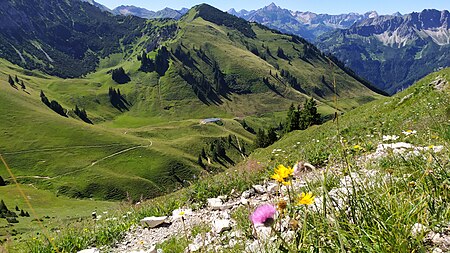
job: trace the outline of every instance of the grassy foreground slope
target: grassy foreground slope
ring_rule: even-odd
[[[449,173],[450,113],[450,69],[445,69],[428,76],[403,92],[392,97],[373,102],[340,116],[338,124],[331,122],[303,131],[292,132],[269,148],[258,150],[242,165],[215,176],[196,183],[191,187],[170,195],[144,203],[139,207],[130,208],[133,212],[132,218],[120,219],[116,222],[103,222],[96,232],[104,236],[107,231],[115,230],[113,235],[100,238],[91,232],[79,231],[75,234],[62,233],[56,240],[56,245],[62,250],[76,241],[81,249],[91,246],[101,246],[120,239],[121,231],[127,231],[131,224],[138,222],[142,217],[156,215],[169,215],[174,208],[190,205],[194,208],[204,204],[205,198],[228,194],[234,189],[241,191],[252,185],[257,180],[268,180],[273,171],[273,167],[279,164],[291,165],[298,160],[310,162],[323,169],[317,173],[317,179],[305,179],[307,184],[296,190],[313,192],[316,197],[330,197],[328,191],[340,185],[340,179],[346,176],[375,180],[380,180],[381,184],[357,184],[359,190],[354,194],[347,195],[350,199],[344,209],[329,209],[328,217],[322,213],[308,212],[308,219],[302,220],[306,226],[300,233],[305,252],[312,248],[320,248],[325,252],[335,252],[343,250],[354,252],[413,252],[425,252],[432,249],[428,241],[424,243],[425,233],[411,237],[411,229],[415,223],[422,223],[437,233],[447,226],[450,216],[448,177]],[[388,153],[386,157],[370,160],[363,159],[373,154],[379,143],[399,142],[401,141],[427,148],[415,155]],[[246,209],[232,215],[238,219],[238,226],[249,226],[248,216],[251,210]],[[33,244],[32,252],[51,252],[51,247],[44,241]],[[184,248],[169,244],[162,246],[166,252],[183,252]],[[243,238],[242,244],[238,243],[233,252],[243,252],[247,238]],[[383,140],[383,136],[397,135],[398,139],[394,141]],[[443,149],[437,153],[430,150],[441,145]],[[363,174],[370,171],[372,176]],[[88,224],[84,223],[84,227],[93,226]],[[182,251],[169,251],[174,248]]]

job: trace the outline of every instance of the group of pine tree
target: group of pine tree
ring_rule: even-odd
[[[0,218],[4,218],[9,223],[17,223],[20,222],[16,219],[20,216],[21,217],[30,217],[30,214],[17,206],[15,207],[15,211],[9,210],[3,200],[0,200]],[[20,212],[18,216],[16,212]]]
[[[68,117],[66,110],[55,100],[50,101],[42,90],[41,89],[40,95],[41,101],[51,109],[55,112],[64,117]],[[91,120],[88,117],[87,113],[85,109],[80,109],[77,104],[73,110],[72,110],[74,114],[78,116],[80,119],[87,123],[92,124],[93,124]]]
[[[246,147],[245,149],[246,143],[243,141],[239,141],[237,136],[228,135],[228,138],[222,138],[216,139],[209,143],[207,149],[202,148],[201,153],[199,154],[197,163],[203,168],[206,168],[206,164],[202,161],[205,160],[209,162],[207,163],[214,162],[220,162],[223,160],[234,165],[234,162],[229,158],[226,151],[235,148],[241,155],[246,156]]]
[[[165,46],[162,46],[157,52],[157,53],[154,60],[149,57],[145,51],[142,52],[142,54],[137,56],[137,59],[141,62],[141,66],[139,70],[145,72],[151,72],[155,71],[161,76],[163,76],[168,69],[169,67],[169,60],[170,56],[169,52]]]
[[[275,127],[269,128],[267,131],[263,129],[259,129],[256,135],[255,143],[254,144],[256,148],[263,148],[267,147],[271,145],[278,140],[280,135],[291,132],[295,130],[304,130],[313,125],[321,124],[321,116],[317,109],[317,102],[312,98],[304,102],[302,107],[298,106],[297,109],[292,103],[287,113],[286,121],[282,124],[280,124],[277,128]],[[277,135],[277,132],[281,134]]]
[[[11,86],[12,87],[16,89],[17,89],[17,85],[18,85],[23,89],[21,90],[26,90],[26,87],[22,79],[21,81],[17,76],[17,74],[14,78],[14,80],[9,74],[8,76],[8,82]]]
[[[16,211],[19,212],[19,215],[16,214],[16,212],[9,210],[3,200],[0,200],[0,218],[2,218],[6,219],[8,223],[16,223],[20,222],[16,219],[20,216],[21,217],[30,217],[29,213],[28,212],[21,209],[20,210],[18,206],[15,207],[15,211]],[[0,176],[0,187],[2,186],[6,186],[6,183],[4,179]]]

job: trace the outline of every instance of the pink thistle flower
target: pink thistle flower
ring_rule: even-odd
[[[275,213],[276,213],[276,209],[273,205],[267,204],[260,206],[250,215],[250,219],[255,226],[262,225],[269,226],[273,222]]]

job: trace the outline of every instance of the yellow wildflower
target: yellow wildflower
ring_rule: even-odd
[[[283,165],[279,165],[274,169],[274,173],[271,177],[271,178],[284,185],[290,185],[290,182],[286,181],[286,179],[293,175],[294,171],[295,170],[290,167],[286,167]]]
[[[354,145],[353,148],[355,151],[359,151],[363,149],[360,145]]]
[[[294,171],[291,167],[286,167],[283,165],[278,165],[276,169],[275,167],[275,173],[278,174],[285,179],[293,175]]]
[[[282,184],[286,186],[293,184],[290,182],[292,181],[283,181]]]
[[[300,195],[299,196],[298,201],[298,205],[310,205],[314,203],[314,198],[315,198],[311,192],[307,193],[303,193]]]
[[[270,177],[280,183],[283,183],[284,182],[284,178],[282,177],[278,174],[275,174]]]

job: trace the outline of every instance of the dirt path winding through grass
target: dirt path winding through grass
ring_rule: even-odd
[[[114,153],[105,157],[99,159],[93,162],[88,166],[80,169],[69,172],[50,178],[48,179],[50,180],[58,178],[72,174],[79,172],[92,167],[100,162],[118,155],[140,148],[147,148],[152,146],[153,144],[153,143],[151,140],[149,145],[141,145],[128,148]]]
[[[119,146],[123,146],[126,144],[117,143],[116,144],[100,145],[87,145],[73,146],[65,147],[51,148],[35,149],[29,150],[25,150],[12,152],[8,152],[2,153],[5,155],[13,155],[29,153],[38,152],[61,151],[86,148],[97,148],[110,147]]]

